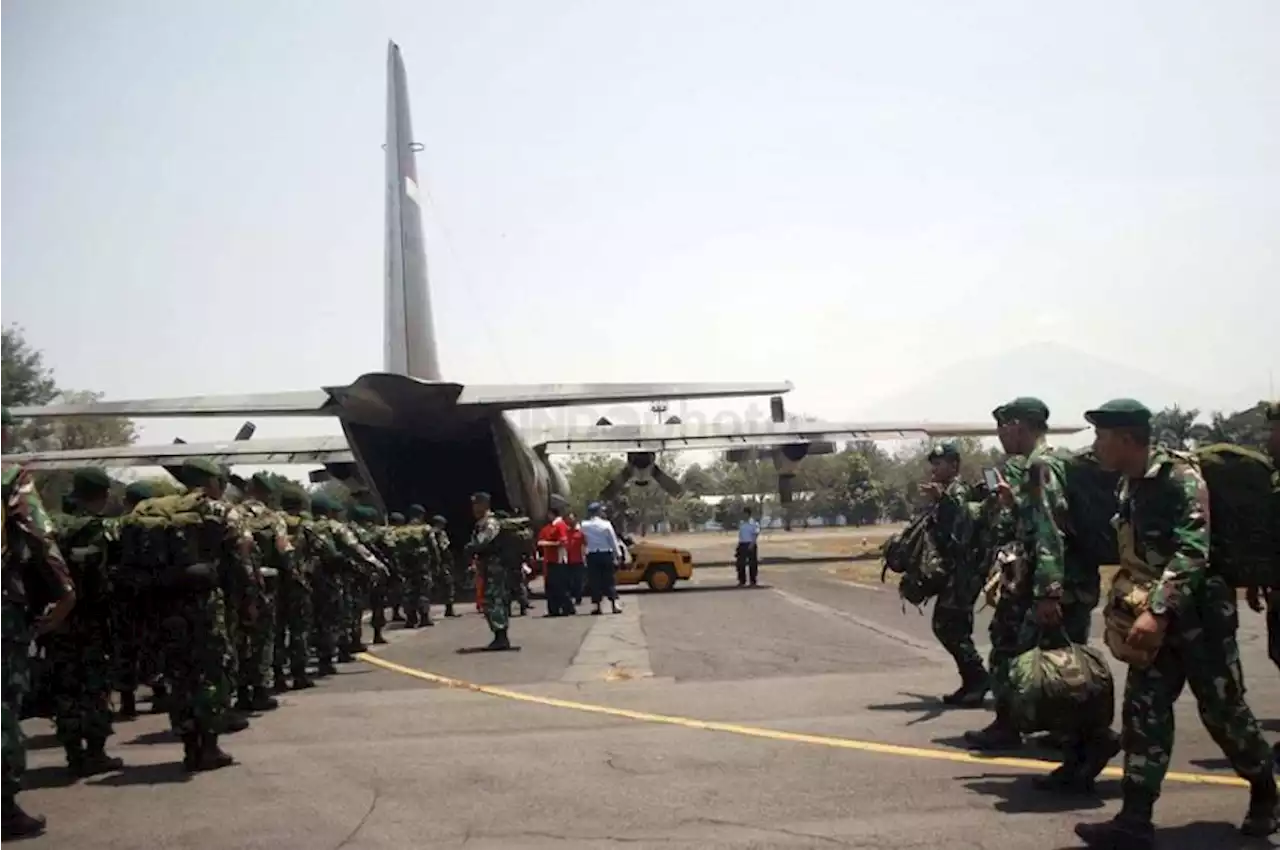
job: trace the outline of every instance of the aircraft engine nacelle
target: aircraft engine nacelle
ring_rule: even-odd
[[[634,483],[640,486],[646,486],[651,482],[656,483],[671,496],[677,497],[683,493],[683,487],[657,465],[655,454],[651,452],[632,452],[627,454],[627,461],[622,471],[606,485],[599,498],[605,501],[613,501],[620,493],[627,483]]]

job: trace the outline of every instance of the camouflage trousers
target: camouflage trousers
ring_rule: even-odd
[[[399,609],[405,602],[406,576],[404,567],[398,566],[392,570],[390,575],[386,581],[384,597],[386,605]]]
[[[122,692],[132,692],[141,684],[152,682],[161,673],[161,660],[159,656],[159,625],[158,608],[145,593],[139,592],[114,596],[112,611],[112,639],[111,658],[113,687]]]
[[[238,662],[238,674],[235,681],[238,688],[259,688],[271,685],[275,636],[276,589],[272,588],[253,590],[256,615],[252,620],[241,618],[236,639]]]
[[[52,680],[52,689],[56,737],[65,746],[76,746],[83,741],[108,738],[112,733],[112,716],[110,704],[111,666],[105,635],[100,631],[94,634],[55,633],[46,642],[46,655]]]
[[[1271,589],[1267,597],[1266,610],[1266,626],[1269,658],[1280,669],[1280,588],[1277,589]]]
[[[431,599],[433,573],[424,563],[416,562],[406,565],[405,572],[404,597],[403,601],[406,620],[410,623],[420,621],[423,615],[428,610]]]
[[[340,578],[326,571],[313,576],[312,605],[312,623],[311,638],[317,658],[322,665],[332,664],[335,650],[347,646],[346,638],[350,635],[341,628],[343,620],[344,592]]]
[[[313,591],[303,582],[296,579],[286,579],[281,585],[277,595],[274,652],[273,658],[275,673],[281,673],[288,664],[290,674],[296,679],[305,677],[311,646]]]
[[[491,561],[483,565],[484,571],[483,606],[486,619],[491,630],[496,633],[507,629],[509,622],[511,595],[508,586],[509,571],[498,561]]]
[[[1174,741],[1174,705],[1186,684],[1195,696],[1202,722],[1240,777],[1251,781],[1272,773],[1272,751],[1245,699],[1245,688],[1236,636],[1239,621],[1234,590],[1217,576],[1207,579],[1201,600],[1174,622],[1151,666],[1141,669],[1131,666],[1127,674],[1122,707],[1122,742],[1125,754],[1123,784],[1158,796],[1170,762]]]
[[[3,797],[10,800],[20,789],[21,778],[26,768],[26,742],[20,724],[22,702],[30,690],[28,654],[32,637],[25,610],[19,606],[5,603],[0,618],[0,627],[3,631],[0,641],[0,676],[2,680],[2,725]]]
[[[964,572],[957,570],[935,601],[931,622],[933,634],[953,658],[962,677],[985,677],[985,667],[973,641],[974,620],[974,608],[982,585]]]
[[[1087,644],[1089,636],[1092,612],[1097,602],[1088,600],[1063,600],[1062,607],[1063,620],[1057,634],[1046,634],[1035,618],[1033,601],[1029,594],[1002,594],[995,608],[989,630],[991,649],[988,661],[992,682],[992,691],[998,705],[1008,699],[1010,666],[1015,658],[1037,646],[1054,646],[1066,643]]]
[[[163,654],[165,666],[165,678],[171,689],[168,706],[171,728],[177,734],[220,732],[230,702],[236,655],[229,631],[226,605],[221,590],[204,593],[190,593],[181,598],[163,624]]]
[[[453,560],[450,552],[446,554],[430,567],[427,602],[430,602],[431,596],[438,588],[441,592],[441,603],[451,605],[455,602],[456,582],[453,570]]]

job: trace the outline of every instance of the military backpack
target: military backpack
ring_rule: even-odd
[[[936,548],[931,533],[934,512],[927,511],[919,514],[898,534],[890,538],[884,549],[884,569],[881,577],[883,582],[886,572],[898,573],[900,577],[898,587],[900,596],[906,601],[914,605],[921,605],[944,589],[950,575],[945,562]]]
[[[133,569],[150,573],[159,584],[185,587],[189,589],[211,589],[216,583],[218,567],[224,552],[225,527],[220,520],[207,509],[208,496],[198,491],[146,499],[120,519],[120,539],[123,564]]]
[[[531,550],[533,538],[531,523],[529,517],[506,517],[498,519],[499,533],[495,541],[500,561],[507,568],[517,570]]]

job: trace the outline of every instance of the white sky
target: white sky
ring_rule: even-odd
[[[474,382],[792,379],[789,409],[848,419],[963,359],[1050,340],[1171,379],[1208,397],[1226,387],[1263,387],[1280,360],[1274,324],[1280,302],[1280,85],[1280,4],[1267,0],[1047,4],[1016,2],[516,2],[88,2],[6,0],[3,9],[3,321],[21,323],[64,385],[120,398],[309,388],[348,381],[381,365],[382,185],[386,39],[403,47],[424,187],[433,300],[445,377]],[[229,437],[239,422],[147,422],[145,442]],[[259,420],[259,436],[328,432],[325,423]],[[973,418],[1000,402],[974,388]]]

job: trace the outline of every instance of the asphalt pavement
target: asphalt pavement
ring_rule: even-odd
[[[893,590],[843,581],[822,563],[765,568],[760,589],[737,589],[731,570],[705,569],[671,593],[624,592],[622,614],[552,619],[534,615],[512,619],[511,636],[519,652],[459,654],[458,649],[486,644],[489,632],[473,605],[430,629],[389,631],[390,642],[312,690],[284,695],[282,708],[253,719],[250,729],[223,739],[239,765],[187,778],[180,769],[181,748],[159,715],[118,723],[109,750],[127,761],[120,773],[73,782],[63,774],[61,753],[45,720],[24,724],[33,737],[24,805],[49,817],[48,834],[24,843],[30,848],[349,848],[464,847],[985,848],[1043,850],[1078,847],[1070,827],[1080,819],[1107,818],[1118,809],[1118,779],[1108,774],[1097,797],[1049,797],[1030,788],[1030,776],[1050,769],[1054,753],[1032,747],[1010,759],[971,757],[959,744],[963,731],[986,725],[988,711],[943,709],[936,696],[955,687],[954,668],[931,636],[928,615],[903,607]],[[1198,720],[1193,699],[1180,701],[1174,771],[1156,810],[1162,846],[1173,848],[1275,847],[1278,841],[1243,843],[1234,831],[1248,799]],[[1280,675],[1266,657],[1261,617],[1242,610],[1241,644],[1251,703],[1274,740],[1280,732]]]

